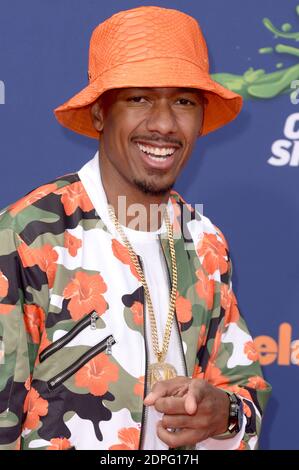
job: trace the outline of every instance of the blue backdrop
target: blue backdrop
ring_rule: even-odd
[[[181,9],[198,19],[206,36],[210,52],[211,69],[220,81],[235,90],[239,87],[245,99],[243,112],[235,122],[209,136],[199,140],[193,156],[177,184],[177,188],[190,203],[204,203],[204,211],[224,232],[230,244],[234,263],[234,282],[239,304],[260,350],[266,379],[273,385],[273,393],[265,417],[261,441],[262,449],[299,449],[297,422],[299,415],[297,392],[299,355],[298,304],[299,253],[296,247],[299,236],[298,210],[299,206],[298,176],[299,154],[299,110],[297,94],[298,83],[291,81],[299,79],[298,62],[299,18],[296,10],[297,0],[253,0],[249,2],[212,0],[156,1],[125,1],[103,2],[97,0],[0,0],[0,133],[1,183],[0,206],[4,207],[37,186],[65,173],[79,169],[95,152],[98,142],[80,136],[60,127],[54,118],[52,110],[87,84],[88,40],[94,27],[116,11],[141,5],[152,4]],[[292,103],[289,91],[294,86]]]

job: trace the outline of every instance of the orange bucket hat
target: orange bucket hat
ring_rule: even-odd
[[[150,6],[144,6],[119,12],[98,25],[93,32],[90,43],[89,60],[89,85],[65,103],[54,110],[57,120],[64,126],[78,133],[94,138],[99,138],[99,134],[93,125],[90,109],[92,104],[107,90],[119,88],[140,87],[174,87],[195,88],[203,91],[205,98],[202,136],[228,123],[237,116],[242,106],[242,97],[223,87],[210,77],[207,47],[201,30],[196,20],[190,16],[177,10]]]

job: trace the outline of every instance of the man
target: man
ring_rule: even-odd
[[[100,152],[78,172],[60,178],[35,190],[5,210],[1,217],[0,295],[2,300],[0,308],[1,332],[4,356],[1,367],[1,415],[0,442],[3,449],[162,449],[182,447],[204,449],[256,449],[263,409],[270,389],[263,379],[252,340],[238,309],[231,285],[231,265],[227,244],[220,230],[186,203],[172,188],[198,137],[218,128],[235,118],[241,107],[241,98],[213,81],[209,76],[206,46],[197,22],[179,11],[153,7],[141,7],[114,15],[95,29],[90,43],[89,86],[54,111],[61,124],[75,131],[100,140]]]

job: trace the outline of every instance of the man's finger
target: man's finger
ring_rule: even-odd
[[[171,448],[175,448],[185,446],[190,446],[194,445],[201,440],[207,436],[203,435],[200,435],[197,430],[185,429],[181,429],[173,432],[163,427],[160,420],[157,427],[157,436],[166,444]]]
[[[181,428],[190,429],[199,429],[200,425],[199,421],[192,416],[191,416],[184,414],[179,414],[177,415],[163,415],[162,420],[161,422],[163,427],[167,429],[183,429]]]
[[[172,397],[165,397],[156,399],[155,403],[154,404],[156,410],[164,414],[172,415],[175,414],[186,414],[185,407],[185,398],[181,397],[177,397],[176,396]]]
[[[204,392],[205,388],[206,385],[204,381],[199,379],[195,379],[190,382],[187,393],[185,397],[185,410],[189,415],[193,415],[196,413],[198,405],[199,405],[204,396]]]
[[[158,398],[176,395],[176,394],[180,394],[180,390],[183,386],[184,390],[190,381],[190,379],[182,376],[178,376],[173,379],[157,382],[153,387],[151,391],[144,400],[144,404],[147,406],[153,405]]]

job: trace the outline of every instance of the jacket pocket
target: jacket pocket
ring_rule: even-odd
[[[71,365],[62,371],[54,377],[47,381],[47,384],[50,391],[54,390],[58,387],[65,381],[74,374],[95,356],[105,351],[107,355],[111,355],[111,348],[116,342],[113,336],[114,335],[110,335],[96,345],[94,346],[85,353]]]
[[[99,316],[94,310],[77,323],[74,328],[73,328],[61,338],[56,341],[44,349],[39,355],[39,360],[41,363],[53,354],[62,348],[67,344],[74,338],[84,329],[90,326],[91,329],[96,329],[96,322]]]

